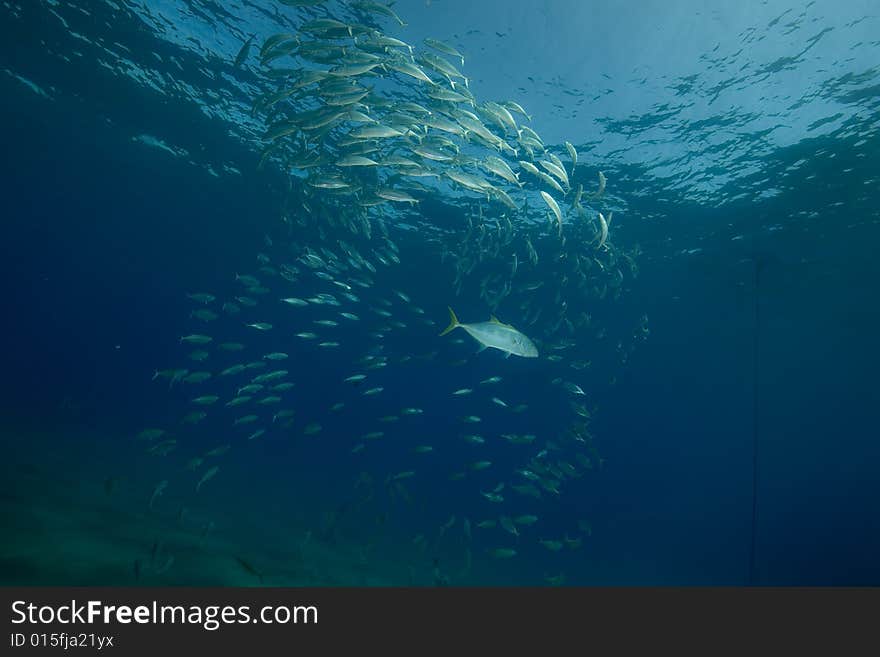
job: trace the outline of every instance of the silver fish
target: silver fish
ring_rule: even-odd
[[[529,338],[509,324],[503,324],[493,315],[488,322],[465,324],[459,322],[453,310],[449,307],[450,319],[450,324],[440,335],[445,335],[456,328],[461,327],[482,345],[481,349],[489,347],[498,349],[508,354],[531,358],[538,357],[538,349]]]

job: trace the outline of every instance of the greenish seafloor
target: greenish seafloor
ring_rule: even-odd
[[[268,497],[265,505],[230,495],[218,502],[220,508],[179,513],[180,505],[161,496],[151,511],[147,501],[157,477],[147,468],[126,471],[125,454],[107,454],[106,442],[91,441],[87,434],[60,438],[55,432],[8,431],[0,502],[0,585],[50,586],[436,586],[434,558],[439,558],[442,572],[449,585],[517,585],[517,567],[481,557],[475,548],[473,567],[464,566],[465,543],[460,537],[447,537],[446,544],[426,549],[413,544],[411,532],[400,532],[391,520],[379,524],[372,515],[350,519],[359,526],[327,532],[327,522],[339,500],[321,505],[318,491],[297,491],[292,495],[303,502],[296,509]],[[294,479],[272,483],[285,491],[297,485]],[[110,493],[105,484],[109,475],[115,480]],[[212,530],[203,532],[209,518]]]

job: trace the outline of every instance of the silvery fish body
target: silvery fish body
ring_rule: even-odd
[[[506,353],[529,358],[539,357],[538,350],[532,341],[525,335],[510,325],[501,323],[494,315],[488,322],[465,324],[459,322],[453,311],[450,307],[450,324],[440,335],[444,335],[456,328],[461,327],[485,348],[489,347],[497,349]]]

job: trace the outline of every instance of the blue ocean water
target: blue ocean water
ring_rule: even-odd
[[[879,584],[877,364],[878,127],[880,116],[878,16],[871,2],[749,3],[642,2],[626,13],[596,2],[396,2],[392,8],[407,24],[348,3],[63,1],[4,2],[1,46],[4,330],[0,402],[4,455],[0,581],[6,584],[429,585]],[[424,144],[440,135],[463,143],[454,163],[418,159],[441,177],[487,154],[504,157],[526,186],[491,180],[516,198],[516,211],[443,178],[400,178],[401,167],[384,167],[383,182],[333,166],[299,167],[266,148],[266,128],[283,117],[252,108],[307,69],[329,69],[347,55],[332,53],[319,63],[291,58],[260,64],[265,39],[328,17],[381,31],[425,51],[424,38],[437,38],[463,53],[467,88],[431,70],[439,89],[474,94],[475,102],[516,100],[532,118],[512,113],[521,131],[488,130],[519,146],[516,156],[472,138],[425,128]],[[466,324],[496,316],[538,342],[540,358],[505,357],[458,330],[442,337],[449,305]],[[522,125],[530,126],[568,169],[570,188],[558,194],[516,165],[524,153]],[[293,386],[278,403],[224,407],[252,377],[283,368]],[[359,81],[392,102],[411,102],[423,83],[399,71],[379,69]],[[347,124],[317,138],[306,129],[283,146],[337,158]],[[308,185],[327,171],[365,187],[350,196]],[[368,203],[377,188],[401,183],[418,203]],[[153,373],[173,368],[212,373],[204,383],[173,382]],[[565,218],[558,231],[538,189],[557,195]],[[189,333],[211,335],[204,362],[190,358],[201,347],[180,342]],[[370,216],[369,237],[341,224],[350,216]],[[439,116],[452,116],[451,102],[417,97]],[[268,362],[253,374],[221,375],[228,366]],[[306,85],[297,103],[329,99]],[[238,276],[255,276],[266,294],[249,291]],[[597,213],[613,218],[602,247]],[[243,65],[233,63],[249,36],[256,35]],[[357,44],[345,28],[326,42]],[[414,148],[421,129],[393,138]],[[293,67],[287,78],[271,78],[267,69]],[[204,408],[191,401],[203,394],[220,398]],[[150,427],[166,432],[153,440],[136,437]],[[217,297],[205,305],[186,296],[195,292]],[[219,315],[207,322],[191,315],[201,308]],[[309,299],[305,308],[283,304],[286,297]],[[208,414],[195,424],[182,420],[194,410]],[[222,350],[227,341],[246,345],[240,353]],[[572,199],[583,184],[583,215]],[[339,306],[310,300],[332,293]],[[579,153],[573,169],[565,141]],[[389,111],[367,101],[365,113]],[[323,40],[300,31],[301,43]],[[252,412],[254,424],[233,424]]]

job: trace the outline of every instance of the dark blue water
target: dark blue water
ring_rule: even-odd
[[[227,57],[202,57],[176,38],[184,23],[157,31],[147,3],[126,8],[97,4],[88,18],[67,2],[54,9],[37,2],[4,11],[0,69],[3,208],[1,295],[5,304],[0,399],[5,471],[0,581],[8,583],[253,583],[232,558],[247,557],[275,584],[433,584],[438,572],[454,584],[541,584],[563,572],[566,584],[714,584],[873,585],[880,584],[876,408],[880,408],[876,247],[880,234],[877,70],[858,65],[878,45],[863,38],[861,23],[833,28],[858,54],[835,64],[833,84],[801,106],[770,107],[747,96],[700,119],[682,110],[596,110],[592,120],[629,145],[595,163],[584,145],[604,140],[551,110],[559,103],[591,114],[571,97],[596,90],[539,86],[521,95],[547,114],[541,125],[576,144],[585,164],[578,179],[591,186],[600,163],[620,204],[612,230],[616,248],[640,247],[637,277],[627,279],[620,298],[589,301],[594,328],[576,332],[562,362],[479,353],[463,330],[440,338],[450,304],[463,321],[484,321],[490,311],[474,287],[455,293],[454,270],[433,232],[391,228],[401,264],[379,268],[357,307],[286,308],[275,299],[327,291],[320,281],[272,284],[271,303],[205,325],[192,319],[189,292],[209,291],[223,301],[243,293],[234,274],[257,273],[259,252],[275,263],[293,262],[318,235],[280,220],[299,212],[278,166],[258,170],[259,144],[236,126],[232,103],[205,103],[209,90],[243,89],[199,72],[200,66],[227,76],[238,43],[197,30],[202,45]],[[281,350],[294,388],[281,406],[297,411],[291,428],[272,422],[265,436],[246,442],[247,427],[231,427],[237,408],[190,427],[179,422],[197,394],[233,395],[219,370]],[[559,443],[574,417],[555,377],[580,383],[594,412],[590,431],[601,459],[565,484],[563,494],[521,499],[509,491],[517,468],[548,441]],[[473,61],[503,38],[529,41],[517,27],[531,9],[507,4],[461,43]],[[122,74],[123,64],[100,65],[101,48],[113,42],[125,44],[136,63],[161,55],[160,75],[193,88],[160,92]],[[629,155],[655,146],[658,121],[672,136],[667,143],[706,147],[671,178],[665,161]],[[190,362],[180,336],[195,332],[248,343],[247,357],[214,351],[204,364]],[[234,446],[199,495],[186,460],[224,442]],[[443,195],[420,207],[421,222],[461,231],[460,198]],[[179,444],[168,456],[151,456],[134,436],[145,427],[167,427]],[[174,367],[214,371],[211,382],[187,386],[151,380],[155,370]],[[500,514],[540,516],[519,538],[475,524]],[[249,34],[213,3],[196,3],[184,15]],[[747,121],[729,118],[737,112],[774,121],[796,136],[779,143]],[[477,69],[494,94],[511,77],[526,89],[528,74],[511,67],[492,79],[486,66]],[[816,7],[803,18],[803,44],[824,28],[828,8]],[[373,338],[381,298],[404,326]],[[498,317],[517,326],[527,295],[502,303]],[[479,494],[507,481],[507,504],[501,512]],[[131,139],[144,133],[188,152],[183,158]],[[414,25],[433,16],[417,3],[396,3]],[[340,345],[323,349],[292,334],[312,330]],[[535,446],[505,445],[502,433],[537,434]],[[366,354],[388,356],[386,367],[368,371],[355,362]],[[167,570],[149,560],[157,541],[174,560]],[[732,122],[741,132],[718,148],[707,144]],[[492,395],[529,408],[518,415],[489,402]],[[490,549],[516,546],[515,560],[492,559]],[[551,267],[542,261],[548,285],[532,294],[553,299]],[[581,540],[555,553],[537,540]],[[824,62],[794,57],[807,78]],[[773,61],[739,59],[773,77]],[[677,94],[699,106],[706,97],[687,86]],[[244,320],[274,323],[265,335],[244,326]],[[488,438],[479,448],[460,439],[472,430]],[[148,508],[154,484],[165,479],[169,488]],[[363,370],[369,379],[357,387],[341,379]],[[311,321],[333,317],[340,326],[317,330]],[[408,406],[424,413],[382,423]],[[493,461],[487,472],[466,469],[480,458]],[[413,469],[401,492],[390,477]],[[478,429],[460,422],[468,413],[483,417]],[[344,309],[359,314],[360,323],[334,317]],[[583,372],[568,367],[569,359],[592,362]],[[473,396],[454,398],[452,389],[474,387]],[[375,442],[358,437],[377,429],[387,434]],[[432,455],[413,455],[415,445],[433,445]],[[375,384],[385,387],[374,399],[360,394]],[[302,433],[310,421],[323,425],[314,437]],[[541,341],[549,319],[529,329]],[[648,336],[638,330],[641,316],[650,318]],[[479,382],[495,374],[504,380],[493,387]],[[552,56],[541,69],[552,80]],[[40,86],[47,98],[14,76]],[[429,326],[410,306],[423,307]],[[155,3],[157,15],[173,3]]]

